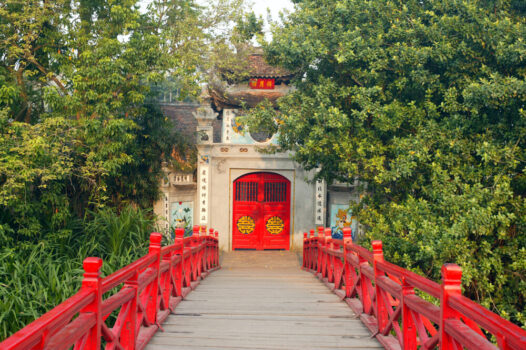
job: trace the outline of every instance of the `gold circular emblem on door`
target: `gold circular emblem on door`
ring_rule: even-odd
[[[281,218],[277,216],[272,216],[274,217],[269,218],[266,223],[266,227],[267,231],[271,234],[278,234],[282,232],[284,227],[284,224],[282,219]]]
[[[251,217],[247,216],[242,216],[242,217],[238,219],[237,224],[238,231],[244,234],[249,234],[253,232],[255,227],[255,223],[254,221]]]

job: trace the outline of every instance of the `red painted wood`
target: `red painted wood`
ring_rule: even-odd
[[[100,278],[101,259],[91,257],[84,260],[84,277],[80,291],[0,344],[1,350],[66,349],[72,347],[77,350],[84,349],[100,350],[101,346],[101,336],[106,341],[106,349],[143,349],[166,318],[189,290],[184,288],[194,284],[210,272],[219,268],[218,236],[199,235],[183,238],[184,230],[178,228],[174,244],[161,248],[161,234],[151,233],[149,254],[143,257],[103,279]],[[117,320],[113,325],[107,324],[107,318],[114,311],[118,311]],[[104,293],[111,291],[122,286],[117,293],[105,298]]]
[[[445,264],[442,270],[443,278],[441,285],[384,260],[380,241],[373,241],[373,253],[353,243],[350,238],[350,230],[345,229],[343,242],[329,238],[323,228],[319,228],[317,238],[313,235],[305,235],[303,247],[305,260],[303,264],[339,296],[344,296],[346,302],[370,330],[380,343],[387,349],[474,349],[478,350],[496,348],[481,330],[496,337],[499,349],[526,349],[526,331],[461,295],[461,269],[455,264]],[[440,301],[439,307],[415,294],[415,288]],[[338,277],[343,263],[343,276],[340,283]],[[332,275],[334,283],[328,282]]]
[[[406,305],[406,299],[409,297],[414,296],[414,288],[407,283],[405,279],[402,279],[402,295],[401,299],[402,305],[402,329],[403,334],[402,345],[405,350],[417,350],[417,331],[411,308]]]
[[[258,250],[271,249],[289,249],[290,245],[290,182],[281,175],[261,172],[249,174],[239,178],[234,182],[232,240],[232,249],[254,249]]]
[[[251,89],[274,89],[275,87],[275,79],[271,78],[251,78],[249,82],[249,85]]]
[[[304,267],[313,272],[350,306],[386,349],[491,349],[495,346],[488,340],[482,330],[496,337],[500,349],[526,349],[526,331],[461,295],[461,269],[453,264],[443,265],[441,285],[384,261],[380,242],[373,242],[373,253],[355,244],[344,229],[344,240],[333,240],[322,227],[315,238],[313,232],[304,236]],[[142,349],[183,296],[211,271],[219,269],[217,231],[206,234],[206,228],[196,227],[194,236],[183,238],[183,230],[177,230],[174,244],[161,248],[161,234],[151,234],[149,254],[103,279],[100,278],[101,259],[88,257],[84,262],[84,279],[79,292],[0,344],[0,349],[68,349],[100,349],[101,337],[105,339],[107,349]],[[417,288],[439,299],[439,307],[419,297],[413,291]],[[106,323],[108,315],[118,311],[117,321],[112,325]],[[104,298],[104,294],[122,285],[121,289],[111,296]]]

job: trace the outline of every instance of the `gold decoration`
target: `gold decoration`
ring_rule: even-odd
[[[251,217],[247,216],[242,216],[242,217],[238,219],[237,224],[238,231],[244,234],[249,234],[253,232],[255,227],[255,223],[254,221]]]
[[[272,216],[274,217],[269,218],[266,223],[266,228],[269,233],[274,235],[278,234],[282,232],[284,227],[284,223],[282,219],[281,218],[277,216]]]

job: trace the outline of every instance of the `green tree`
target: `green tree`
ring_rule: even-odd
[[[0,6],[0,105],[2,112],[0,144],[0,216],[21,236],[37,239],[48,232],[56,232],[67,226],[68,218],[81,217],[89,210],[110,205],[118,208],[131,202],[147,208],[157,196],[162,162],[169,162],[175,168],[192,168],[192,146],[183,136],[178,134],[154,104],[150,88],[171,79],[181,87],[180,98],[200,92],[200,84],[219,57],[236,57],[234,42],[243,42],[235,32],[234,23],[245,15],[242,0],[218,0],[209,7],[202,7],[192,0],[153,1],[146,13],[140,13],[137,0],[96,0],[43,2],[6,0]]]
[[[197,95],[204,80],[220,57],[228,57],[233,62],[240,61],[234,43],[245,45],[233,26],[246,12],[242,0],[218,0],[203,8],[193,0],[153,0],[146,13],[139,12],[139,0],[60,0],[52,1],[6,0],[0,3],[0,264],[0,338],[5,337],[69,296],[77,288],[80,264],[87,255],[97,254],[106,259],[105,272],[111,272],[144,252],[147,235],[152,228],[152,214],[131,208],[149,208],[158,195],[163,161],[177,169],[191,170],[195,165],[195,150],[191,142],[177,132],[155,103],[154,88],[172,82],[180,88],[180,98]]]
[[[321,168],[320,176],[328,180],[350,181],[356,178],[367,184],[362,202],[354,207],[359,219],[367,228],[367,239],[382,239],[389,260],[438,280],[441,264],[454,261],[462,266],[465,293],[490,308],[520,324],[526,323],[523,307],[526,301],[525,141],[526,129],[526,22],[521,1],[473,1],[429,0],[423,1],[305,0],[296,2],[296,11],[287,18],[282,26],[274,25],[273,41],[264,45],[270,63],[283,66],[296,74],[295,85],[297,89],[279,102],[279,117],[269,109],[256,109],[249,124],[279,129],[280,150],[294,150],[294,158],[307,169]]]

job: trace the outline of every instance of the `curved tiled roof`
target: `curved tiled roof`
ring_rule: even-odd
[[[267,64],[261,52],[257,52],[252,54],[248,57],[250,69],[250,76],[256,78],[275,78],[288,77],[293,75],[283,68],[271,66]]]

